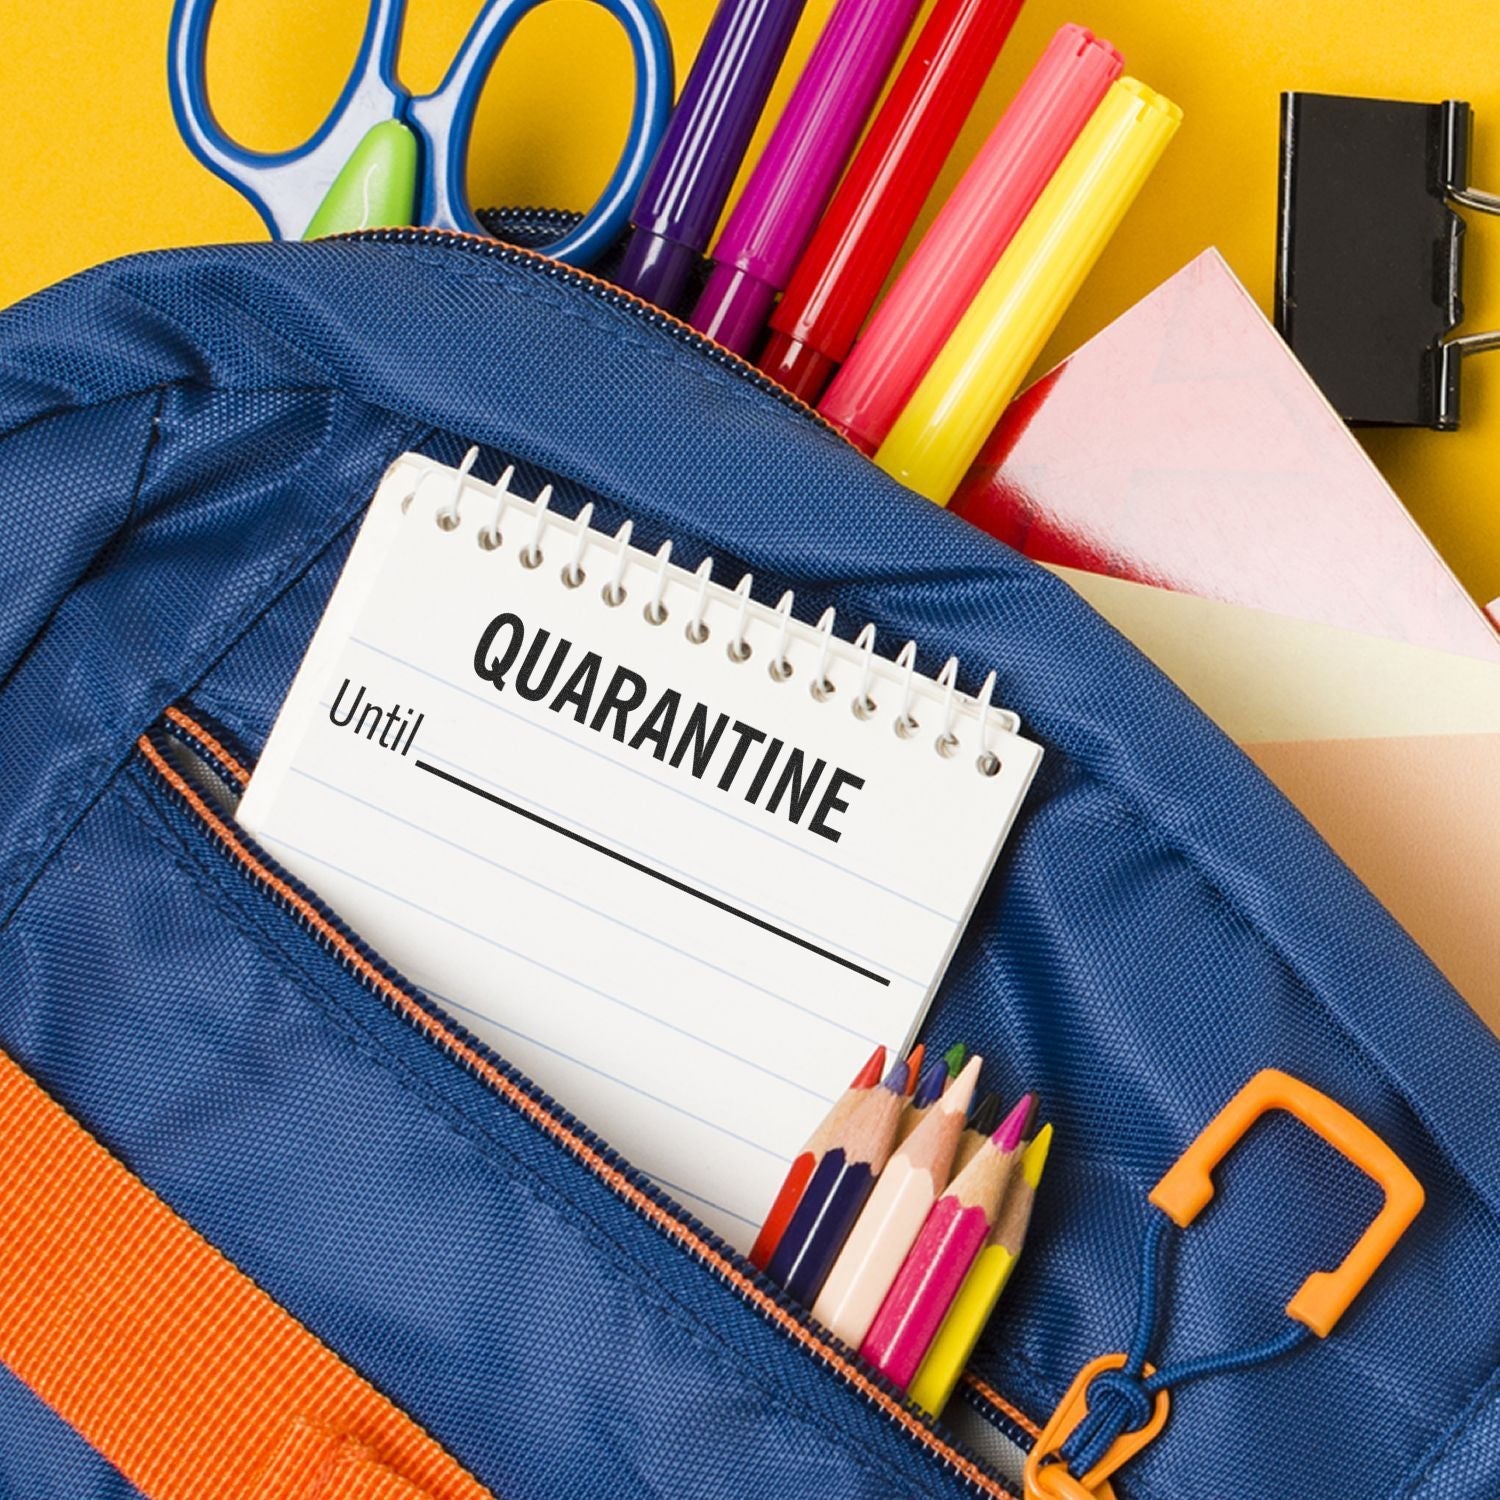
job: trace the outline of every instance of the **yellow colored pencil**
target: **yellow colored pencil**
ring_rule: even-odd
[[[903,484],[945,506],[1178,127],[1180,107],[1128,76],[1112,84],[874,455],[877,464]]]
[[[1024,1151],[989,1241],[972,1266],[909,1389],[910,1398],[932,1417],[942,1412],[1012,1273],[1021,1252],[1053,1133],[1051,1123],[1044,1125]]]

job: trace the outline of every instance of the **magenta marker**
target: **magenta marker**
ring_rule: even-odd
[[[920,7],[920,0],[838,0],[713,252],[714,269],[689,321],[694,327],[736,353],[750,354],[778,293],[786,286],[861,132]]]

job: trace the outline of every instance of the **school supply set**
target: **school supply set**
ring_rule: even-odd
[[[999,1094],[975,1097],[982,1060],[958,1044],[916,1076],[917,1056],[896,1064],[882,1081],[884,1049],[877,1049],[795,1159],[749,1256],[846,1345],[857,1350],[930,1416],[942,1411],[1018,1259],[1053,1134],[1050,1123],[1035,1131],[1036,1097],[1024,1094],[1001,1119]]]
[[[1159,159],[1182,119],[1178,106],[1123,72],[1120,52],[1076,24],[1059,29],[882,303],[878,296],[1014,24],[1023,0],[945,0],[934,6],[872,121],[870,116],[920,9],[915,0],[837,0],[711,252],[708,280],[687,310],[694,274],[729,195],[801,15],[801,0],[721,0],[674,109],[670,47],[653,0],[600,0],[629,36],[636,82],[629,133],[612,177],[580,220],[534,248],[578,266],[598,262],[629,220],[631,232],[615,276],[621,287],[687,319],[718,346],[751,358],[909,487],[945,505]],[[410,223],[483,235],[490,231],[468,204],[466,178],[472,123],[487,76],[518,21],[543,0],[486,0],[436,91],[413,97],[396,77],[405,0],[373,0],[357,58],[328,119],[304,146],[271,156],[235,144],[215,122],[206,92],[206,55],[213,0],[176,0],[168,68],[175,116],[193,153],[253,201],[276,237],[309,237]]]
[[[839,0],[712,251],[712,270],[688,321],[719,345],[746,356],[826,417],[907,486],[944,504],[1155,165],[1182,118],[1178,107],[1122,72],[1121,54],[1080,26],[1066,25],[1057,33],[882,303],[878,296],[1016,18],[1020,0],[946,0],[934,7],[855,153],[850,155],[916,12],[906,0]],[[786,34],[754,39],[730,17],[763,12],[726,0],[715,19],[632,221],[635,227],[620,276],[622,285],[679,311],[692,263],[723,203]]]
[[[0,1482],[19,1493],[284,1494],[306,1473],[404,1495],[1002,1496],[1084,1483],[1135,1497],[1276,1491],[1293,1451],[1309,1491],[1334,1498],[1421,1484],[1452,1496],[1484,1465],[1487,1428],[1473,1406],[1494,1348],[1481,1297],[1491,1255],[1493,1043],[1374,902],[1238,753],[1058,581],[890,481],[755,370],[591,277],[476,237],[389,229],[361,238],[176,252],[109,266],[0,316],[0,475],[23,568],[0,628],[0,955],[4,1203],[21,1225],[0,1250]],[[1006,1100],[1035,1089],[1058,1131],[1021,1260],[938,1423],[640,1167],[612,1134],[645,1118],[664,1178],[672,1142],[650,1116],[713,1077],[727,1110],[795,1088],[799,1060],[777,1029],[875,1025],[828,1090],[912,1026],[945,966],[923,1035],[970,1042]],[[1298,1072],[1385,1138],[1428,1190],[1428,1206],[1395,1241],[1415,1197],[1389,1170],[1375,1184],[1286,1121],[1263,1127],[1220,1169],[1243,1107],[1159,1209],[1147,1197],[1196,1132],[1268,1066]],[[1008,1250],[955,1203],[921,1268],[993,1276]],[[1130,1333],[1143,1237],[1162,1213],[1211,1255],[1207,1275],[1173,1269],[1158,1226],[1141,1331]],[[916,1285],[881,1357],[903,1379],[936,1305]],[[471,1017],[406,974],[408,962],[479,973]],[[1047,751],[995,875],[975,897],[1035,745]],[[830,1101],[821,1100],[762,1185],[758,1219]],[[1330,1301],[1287,1296],[1358,1246]],[[537,1045],[556,1008],[572,1014],[564,1058]],[[1327,1351],[1310,1341],[1367,1277]],[[1170,1419],[1156,1415],[1182,1382],[1200,1382]]]
[[[17,1002],[0,1013],[0,1200],[19,1227],[0,1246],[0,1490],[173,1497],[580,1495],[1156,1497],[1284,1490],[1286,1451],[1320,1497],[1403,1489],[1463,1500],[1494,1445],[1472,1393],[1488,1378],[1493,1329],[1472,1311],[1491,1253],[1488,1040],[1373,901],[1204,722],[1061,585],[883,477],[765,374],[835,390],[875,359],[879,465],[944,500],[1177,124],[1175,107],[1127,79],[1108,45],[1064,27],[933,229],[966,263],[937,341],[880,369],[879,317],[928,295],[899,282],[858,344],[855,329],[1013,17],[1015,4],[938,4],[815,232],[915,9],[841,0],[728,227],[701,308],[730,342],[772,328],[762,370],[603,282],[471,232],[461,167],[478,87],[525,5],[486,5],[436,93],[412,100],[393,80],[400,5],[374,5],[350,86],[309,147],[269,163],[226,150],[201,93],[208,6],[180,0],[174,32],[173,95],[197,150],[256,196],[282,233],[437,220],[313,245],[218,248],[112,266],[0,318],[0,462],[25,560],[0,652],[0,981]],[[621,272],[679,297],[797,18],[791,5],[726,0],[669,128],[655,12],[609,1],[631,36],[640,86],[626,156],[594,212],[550,248],[577,265],[602,254],[631,198],[643,206]],[[1177,1275],[1169,1244],[1187,1226],[1222,1250],[1209,1277]],[[919,1032],[970,1039],[993,1076],[958,1047],[923,1067]],[[1331,1361],[1315,1348],[1372,1280]],[[1202,1395],[1169,1421],[1171,1393],[1195,1381]]]

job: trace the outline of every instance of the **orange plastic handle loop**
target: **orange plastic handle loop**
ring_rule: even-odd
[[[1081,1369],[1043,1429],[1026,1460],[1023,1473],[1026,1500],[1114,1500],[1114,1492],[1107,1478],[1158,1437],[1170,1414],[1170,1399],[1166,1390],[1156,1393],[1151,1419],[1141,1428],[1121,1435],[1092,1469],[1077,1479],[1058,1456],[1061,1449],[1088,1411],[1087,1391],[1094,1378],[1105,1371],[1122,1369],[1126,1362],[1126,1354],[1119,1352],[1100,1356]],[[1142,1371],[1148,1376],[1154,1373],[1154,1367],[1147,1362]]]
[[[1149,1200],[1182,1227],[1188,1226],[1214,1195],[1213,1170],[1262,1115],[1275,1108],[1289,1112],[1377,1182],[1386,1196],[1381,1210],[1336,1270],[1311,1273],[1288,1303],[1287,1315],[1325,1337],[1374,1273],[1421,1208],[1426,1196],[1417,1179],[1384,1141],[1347,1110],[1306,1083],[1279,1070],[1267,1069],[1255,1075],[1204,1129],[1152,1191]]]

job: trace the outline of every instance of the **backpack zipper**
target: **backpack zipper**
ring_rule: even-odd
[[[994,1500],[1015,1500],[1015,1495],[965,1451],[937,1434],[886,1381],[858,1367],[847,1353],[815,1331],[806,1314],[719,1237],[671,1203],[656,1186],[462,1028],[409,993],[399,979],[314,898],[288,877],[275,873],[166,762],[147,734],[138,742],[144,756],[255,881],[360,979],[378,990],[397,1011],[481,1075],[720,1280],[784,1330],[865,1399],[903,1427],[960,1479]],[[649,324],[773,398],[798,419],[848,442],[822,416],[747,360],[705,336],[679,318],[597,276],[520,245],[464,232],[423,228],[388,228],[357,231],[331,237],[336,240],[446,247],[540,273]],[[162,728],[195,751],[235,791],[249,781],[246,766],[215,734],[175,707],[169,707]],[[988,1420],[1024,1453],[1041,1430],[1021,1410],[976,1377],[969,1382]],[[524,208],[481,211],[483,222],[497,231],[546,233],[552,239],[578,218],[566,210]]]
[[[333,240],[449,247],[541,273],[634,316],[708,358],[739,378],[770,396],[802,420],[848,444],[848,440],[819,413],[761,371],[756,365],[699,332],[681,319],[599,277],[520,245],[459,231],[419,228],[389,228],[352,231],[329,237]],[[499,228],[525,232],[536,224],[553,238],[579,217],[564,210],[534,209],[480,211],[482,220]]]
[[[903,1429],[973,1491],[992,1500],[1020,1499],[961,1445],[940,1434],[906,1402],[903,1394],[812,1324],[806,1313],[729,1245],[678,1206],[649,1179],[482,1042],[414,990],[302,884],[282,870],[200,792],[169,759],[167,736],[189,749],[237,797],[249,780],[248,758],[224,743],[229,736],[209,727],[179,707],[170,706],[156,729],[141,735],[136,746],[154,773],[204,826],[211,839],[240,866],[244,874],[356,978],[379,995],[389,1007],[472,1072],[595,1175],[622,1200],[871,1405]],[[1041,1429],[989,1386],[983,1386],[984,1403],[991,1420],[1022,1453],[1029,1450]]]

